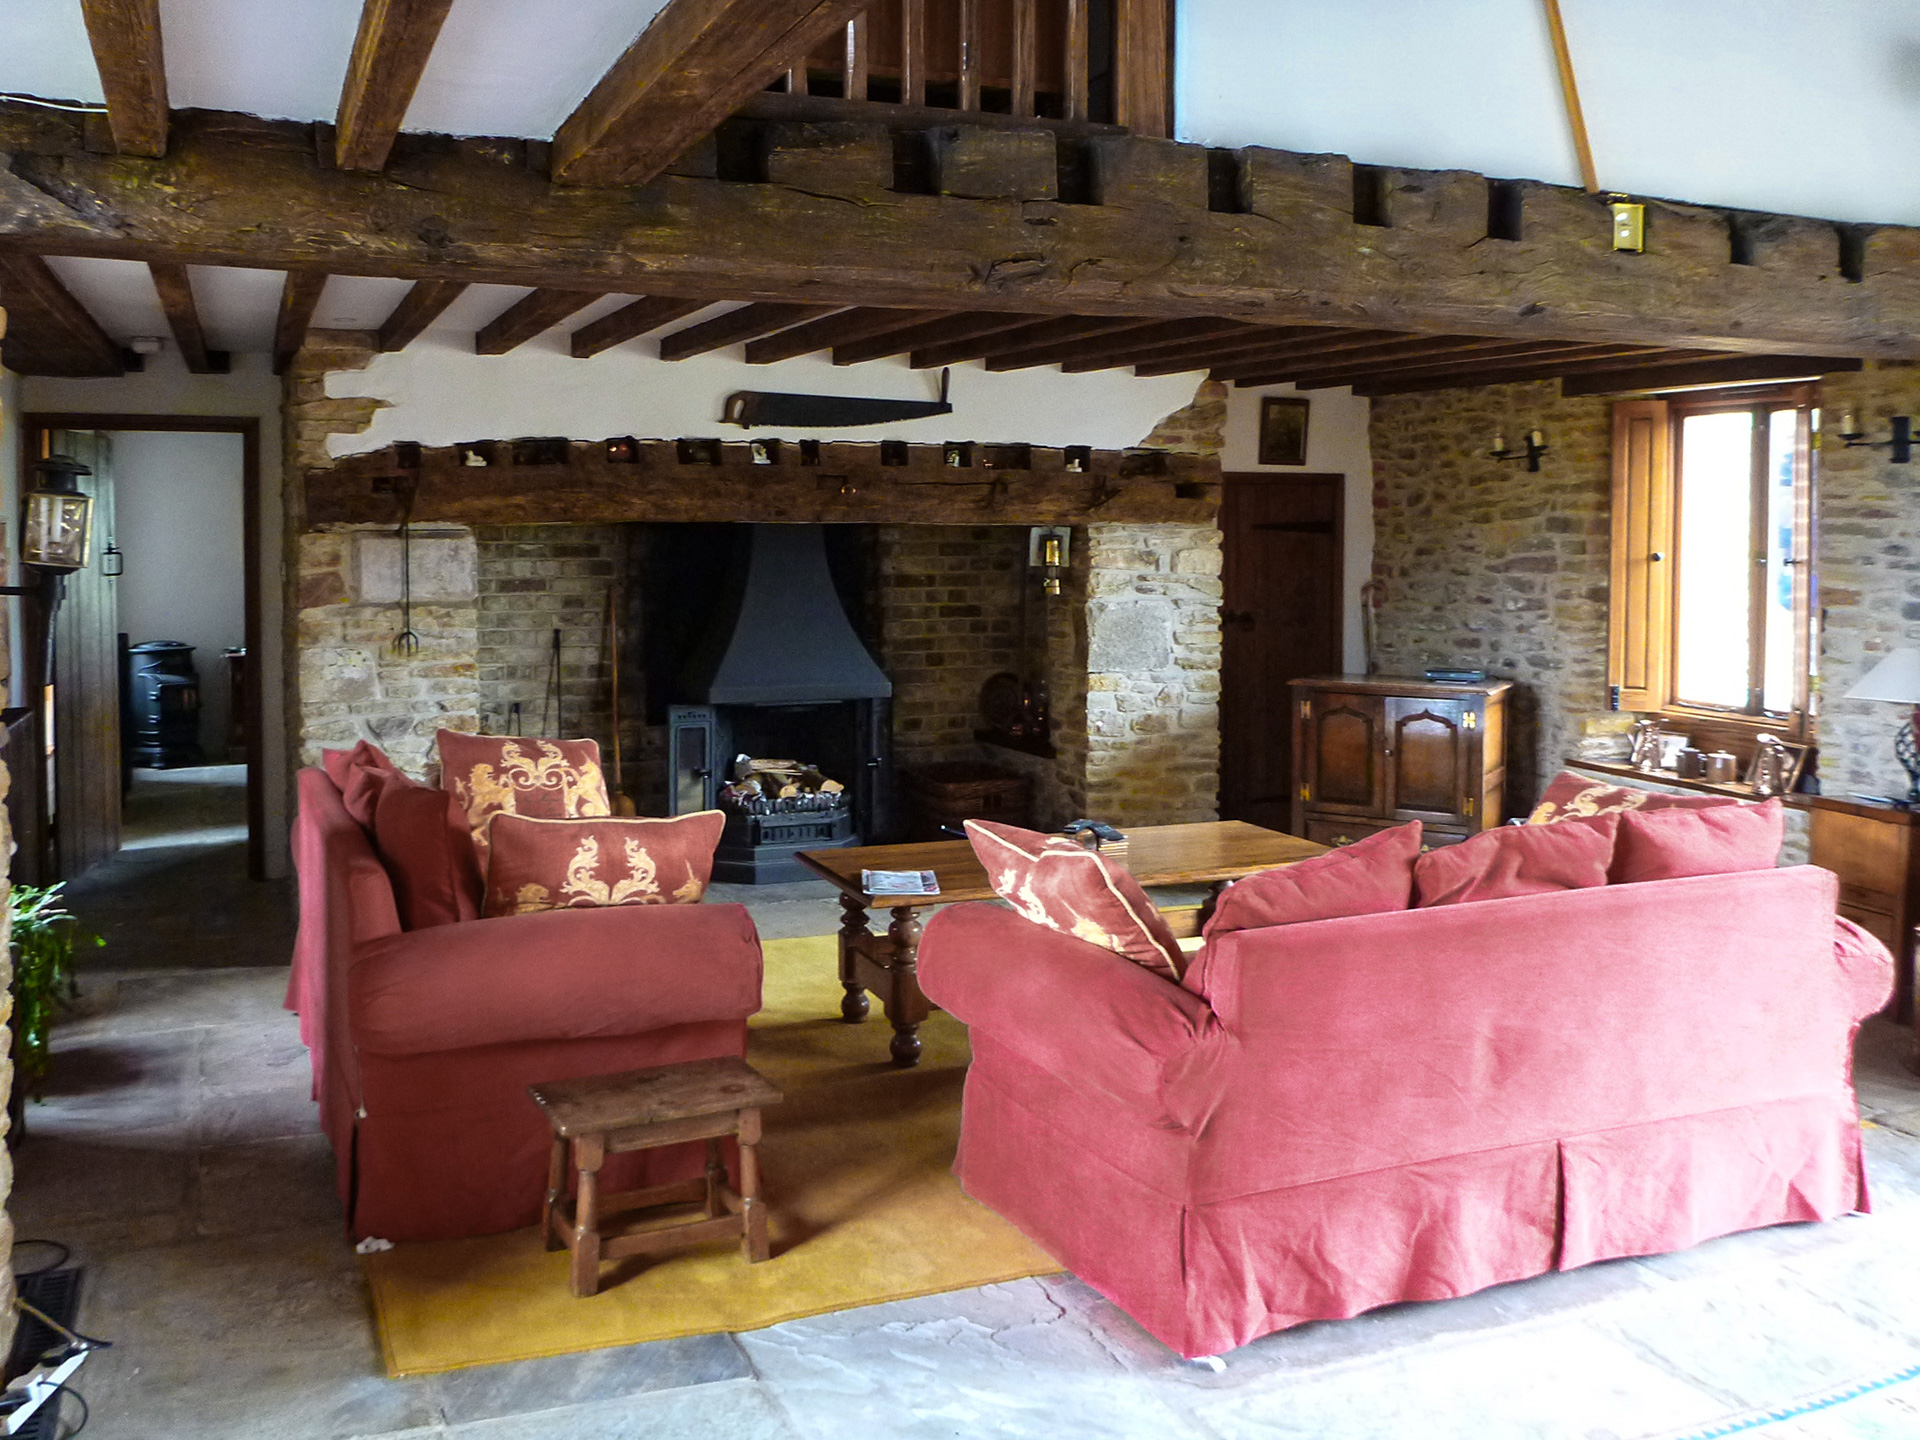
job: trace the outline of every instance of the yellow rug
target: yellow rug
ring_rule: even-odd
[[[761,1156],[771,1218],[772,1260],[748,1266],[734,1244],[714,1244],[651,1260],[638,1257],[606,1266],[603,1293],[581,1300],[568,1293],[566,1254],[546,1252],[535,1229],[470,1240],[409,1244],[368,1257],[367,1266],[388,1373],[410,1375],[713,1332],[750,1330],[813,1314],[1055,1272],[1061,1267],[1009,1224],[963,1194],[951,1173],[968,1052],[964,1026],[938,1012],[922,1027],[923,1057],[917,1069],[896,1071],[887,1060],[888,1029],[876,1002],[868,1022],[852,1027],[836,1019],[840,997],[833,937],[767,941],[764,1008],[752,1023],[748,1060],[786,1093],[786,1103],[768,1110]]]

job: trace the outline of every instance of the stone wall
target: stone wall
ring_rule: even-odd
[[[1378,398],[1371,405],[1376,539],[1374,574],[1385,585],[1377,623],[1377,665],[1382,674],[1418,674],[1433,664],[1477,666],[1515,682],[1507,796],[1508,814],[1523,814],[1565,759],[1617,734],[1633,717],[1609,714],[1606,675],[1610,551],[1611,409],[1607,399],[1562,399],[1554,381]],[[1495,434],[1516,435],[1542,429],[1551,448],[1538,473],[1488,456]]]
[[[1828,376],[1821,385],[1824,432],[1817,477],[1816,573],[1819,583],[1820,775],[1828,794],[1905,795],[1909,781],[1893,754],[1892,739],[1906,712],[1893,703],[1845,700],[1845,692],[1891,650],[1920,644],[1920,464],[1894,465],[1883,447],[1844,448],[1838,437],[1842,416],[1851,406],[1869,437],[1885,438],[1890,415],[1920,415],[1920,368],[1909,362],[1878,362],[1862,373]]]

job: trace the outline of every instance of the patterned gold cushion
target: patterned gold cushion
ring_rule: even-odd
[[[441,729],[436,737],[441,767],[441,787],[452,794],[466,816],[483,869],[486,861],[489,823],[497,813],[545,819],[592,818],[612,814],[596,741],[473,735]]]
[[[538,819],[499,812],[491,818],[484,914],[488,918],[562,908],[699,903],[710,880],[714,851],[724,826],[724,815],[717,810],[669,818]]]

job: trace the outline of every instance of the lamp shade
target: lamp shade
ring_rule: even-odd
[[[1871,700],[1920,705],[1920,648],[1901,648],[1893,651],[1872,668],[1846,695],[1847,699]]]

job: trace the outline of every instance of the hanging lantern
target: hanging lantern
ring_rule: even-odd
[[[26,494],[21,556],[24,563],[49,570],[69,572],[85,568],[89,565],[93,499],[78,489],[76,477],[93,474],[90,468],[65,455],[51,454],[33,463],[36,486]]]

